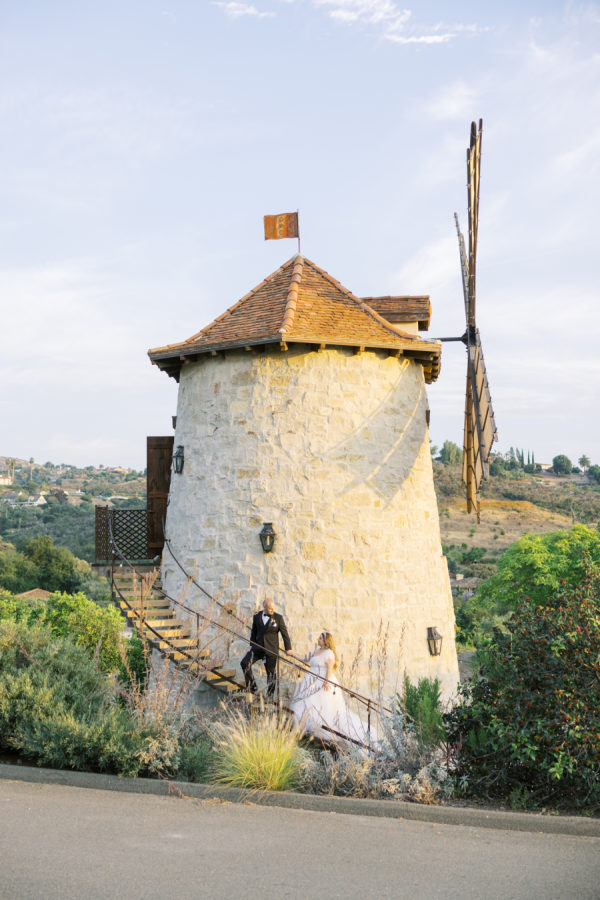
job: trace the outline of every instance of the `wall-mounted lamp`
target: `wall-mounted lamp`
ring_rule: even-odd
[[[438,656],[441,654],[441,650],[443,637],[438,631],[436,627],[427,627],[427,641],[430,655],[434,656]]]
[[[173,455],[173,460],[175,472],[178,474],[182,473],[184,465],[184,449],[182,445],[178,445]]]
[[[275,538],[275,533],[271,522],[265,522],[259,535],[263,551],[267,554],[273,550]]]

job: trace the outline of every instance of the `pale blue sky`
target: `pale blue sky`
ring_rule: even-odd
[[[600,461],[598,227],[600,156],[600,3],[541,2],[486,4],[422,2],[407,11],[391,0],[255,0],[251,2],[156,2],[145,0],[10,3],[0,0],[0,287],[3,311],[0,344],[0,455],[84,464],[144,465],[146,434],[168,434],[176,403],[176,383],[149,365],[147,348],[189,337],[296,252],[295,241],[263,242],[262,215],[300,208],[302,251],[358,295],[430,293],[433,307],[431,337],[463,333],[464,315],[453,212],[466,228],[465,154],[471,119],[484,119],[478,274],[478,314],[502,449],[521,446],[544,462],[561,452]],[[441,378],[429,390],[433,442],[461,441],[465,369],[464,347],[445,344]]]

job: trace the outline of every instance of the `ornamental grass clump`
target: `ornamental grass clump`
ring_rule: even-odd
[[[214,724],[215,748],[217,758],[214,768],[214,776],[217,781],[242,788],[278,791],[290,790],[298,784],[302,754],[298,744],[298,734],[292,723],[276,713],[260,712],[248,719],[241,711],[227,710],[224,719]]]

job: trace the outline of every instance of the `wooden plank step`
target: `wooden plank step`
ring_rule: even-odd
[[[136,603],[140,604],[143,602],[139,591],[130,591],[119,588],[119,592],[115,594],[115,599],[122,602],[120,598],[124,598],[130,603]],[[146,606],[160,604],[170,606],[169,599],[162,594],[147,594],[144,598],[144,605]]]
[[[197,652],[197,641],[193,638],[184,638],[176,637],[165,641],[159,642],[159,649],[167,649],[171,647],[188,650],[189,649],[199,653],[200,656],[205,657],[210,656],[211,652],[209,648],[202,648]]]
[[[173,638],[189,636],[190,634],[190,629],[174,628],[170,628],[166,627],[154,629],[158,632],[161,639],[175,637]],[[157,639],[157,637],[147,626],[143,629],[151,639]],[[154,624],[152,624],[152,628],[155,628]]]
[[[143,618],[149,621],[154,620],[175,620],[177,613],[171,609],[155,608],[143,609],[145,610],[134,611],[133,614],[138,618]],[[177,621],[181,621],[179,618]]]
[[[207,680],[212,682],[216,682],[228,678],[235,678],[236,673],[235,669],[220,669],[216,670],[212,670],[207,673]]]
[[[111,580],[122,591],[126,590],[135,592],[139,594],[142,587],[142,583],[140,579],[135,579],[124,577],[116,577]],[[146,585],[143,590],[147,593],[162,593],[162,586],[159,582],[155,581],[150,585]]]
[[[175,651],[164,653],[165,657],[176,662],[183,661],[188,661],[190,666],[196,665],[198,662],[200,670],[211,670],[212,666],[217,666],[223,661],[216,658],[212,659],[209,657],[200,654],[200,658],[192,649],[186,653],[175,650]]]
[[[161,605],[161,606],[146,605],[142,606],[138,604],[129,604],[124,601],[120,601],[119,608],[124,611],[133,615],[139,616],[140,614],[167,617],[176,615],[175,611],[168,606]]]
[[[183,628],[184,623],[173,618],[163,618],[159,617],[155,618],[150,616],[144,616],[142,621],[157,630],[167,629],[171,630]]]
[[[168,623],[172,627],[183,624],[181,620],[177,619],[173,616],[161,614],[160,612],[157,614],[153,614],[145,612],[139,614],[132,611],[125,611],[125,614],[128,620],[137,626],[144,622],[150,623],[154,625],[155,622],[161,622]]]

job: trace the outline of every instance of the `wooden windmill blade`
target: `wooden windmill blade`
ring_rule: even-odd
[[[480,169],[482,134],[482,120],[479,119],[479,130],[476,129],[476,123],[472,121],[471,128],[470,146],[467,152],[468,208],[469,252],[467,313],[467,326],[475,327],[476,299],[476,262],[479,202]]]
[[[467,157],[469,232],[469,255],[467,259],[465,243],[455,214],[459,245],[467,327],[464,337],[468,356],[465,407],[462,479],[463,486],[466,490],[467,512],[476,511],[478,523],[480,519],[480,490],[483,480],[488,478],[489,470],[488,464],[493,442],[497,439],[497,434],[479,331],[476,326],[476,263],[482,123],[480,119],[478,131],[473,121],[471,128],[471,139]]]

